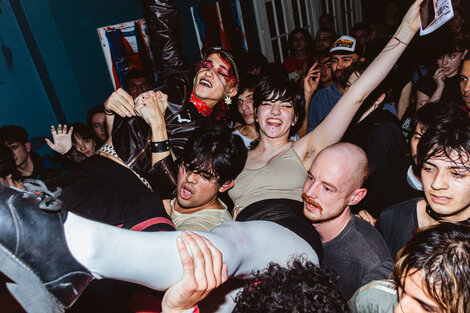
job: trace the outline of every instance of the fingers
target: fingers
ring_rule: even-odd
[[[159,98],[159,103],[158,101],[160,111],[163,113],[165,112],[168,106],[168,95],[160,91],[158,91],[156,93],[158,100]]]
[[[45,138],[46,143],[53,151],[55,146],[48,138]]]
[[[222,261],[222,255],[212,244],[209,240],[194,233],[182,233],[182,236],[188,247],[192,255],[194,277],[198,290],[208,292],[217,287],[227,280],[227,266]],[[185,269],[185,274],[189,273],[189,268],[187,265]]]
[[[180,256],[181,261],[183,265],[183,269],[185,277],[187,275],[193,276],[194,269],[194,265],[193,260],[190,254],[188,249],[183,241],[181,237],[177,237],[177,246]]]
[[[227,280],[227,267],[225,263],[223,263],[222,259],[222,255],[219,250],[216,249],[208,239],[203,237],[203,239],[205,243],[211,252],[212,260],[213,271],[216,282],[216,286],[220,285]],[[225,274],[223,267],[225,264]],[[225,276],[225,281],[224,278],[224,274]]]
[[[308,72],[309,73],[313,71],[319,70],[318,62],[315,62],[310,68]]]
[[[212,262],[208,256],[210,254],[210,250],[208,248],[204,243],[201,237],[193,233],[183,233],[183,238],[187,244],[193,257],[194,267],[194,277],[197,284],[199,290],[203,290],[207,288],[208,280],[211,281],[215,280],[211,271]]]
[[[68,126],[66,124],[62,125],[63,124],[58,124],[57,129],[53,126],[55,125],[51,125],[51,133],[54,139],[57,135],[71,134],[73,130],[73,126],[70,127],[68,131],[67,130]]]
[[[375,226],[376,219],[367,211],[365,210],[361,210],[358,214],[358,216],[369,223],[373,226]]]
[[[309,70],[306,76],[306,78],[311,79],[315,79],[313,80],[319,79],[320,75],[320,70],[316,61]]]
[[[104,105],[106,110],[114,112],[122,117],[130,117],[135,116],[134,109],[134,101],[130,95],[126,91],[120,88],[112,93],[110,97],[106,100]]]
[[[57,135],[57,131],[55,129],[54,125],[51,125],[51,133],[53,137],[56,135]]]

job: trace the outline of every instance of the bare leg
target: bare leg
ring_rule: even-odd
[[[155,289],[164,290],[183,277],[182,267],[176,245],[176,239],[181,232],[135,232],[91,221],[69,213],[64,228],[67,243],[74,257],[98,277],[104,277],[133,282]],[[262,221],[251,221],[249,222],[225,222],[207,233],[198,233],[211,241],[218,250],[222,252],[224,261],[227,263],[229,276],[243,277],[248,275],[254,270],[265,268],[269,262],[274,262],[284,265],[295,256],[304,254],[313,262],[318,264],[318,258],[314,250],[305,241],[289,230],[272,222]]]

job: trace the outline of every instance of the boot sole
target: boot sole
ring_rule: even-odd
[[[2,245],[0,245],[0,271],[13,281],[6,283],[7,288],[13,296],[21,305],[26,312],[31,313],[63,313],[65,309],[51,293],[45,288],[44,284],[32,270]]]

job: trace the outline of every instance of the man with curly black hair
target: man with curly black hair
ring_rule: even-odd
[[[311,262],[302,258],[296,258],[286,268],[271,262],[265,270],[254,273],[254,277],[248,281],[244,288],[236,297],[236,305],[232,313],[277,313],[281,312],[302,313],[312,312],[333,313],[344,313],[349,312],[349,308],[346,303],[337,286],[338,276],[327,270],[320,268]]]
[[[370,313],[393,312],[397,313],[410,312],[420,313],[431,312],[464,313],[470,311],[470,286],[468,282],[470,278],[470,226],[462,224],[443,222],[426,228],[422,228],[418,230],[398,254],[397,261],[394,271],[393,281],[376,281],[366,285],[358,290],[349,302],[350,308],[353,313]]]

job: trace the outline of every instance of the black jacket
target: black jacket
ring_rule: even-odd
[[[177,12],[171,0],[142,0],[146,20],[150,38],[151,48],[156,66],[158,79],[157,86],[168,95],[168,107],[165,114],[165,118],[172,155],[160,161],[152,167],[150,146],[151,132],[149,125],[140,117],[122,118],[116,115],[112,131],[113,145],[117,153],[126,165],[147,179],[154,189],[160,192],[162,198],[171,198],[176,184],[176,168],[173,158],[180,158],[186,142],[193,130],[206,122],[212,116],[206,117],[199,113],[195,107],[189,100],[193,85],[192,80],[194,76],[186,67],[179,41]]]

